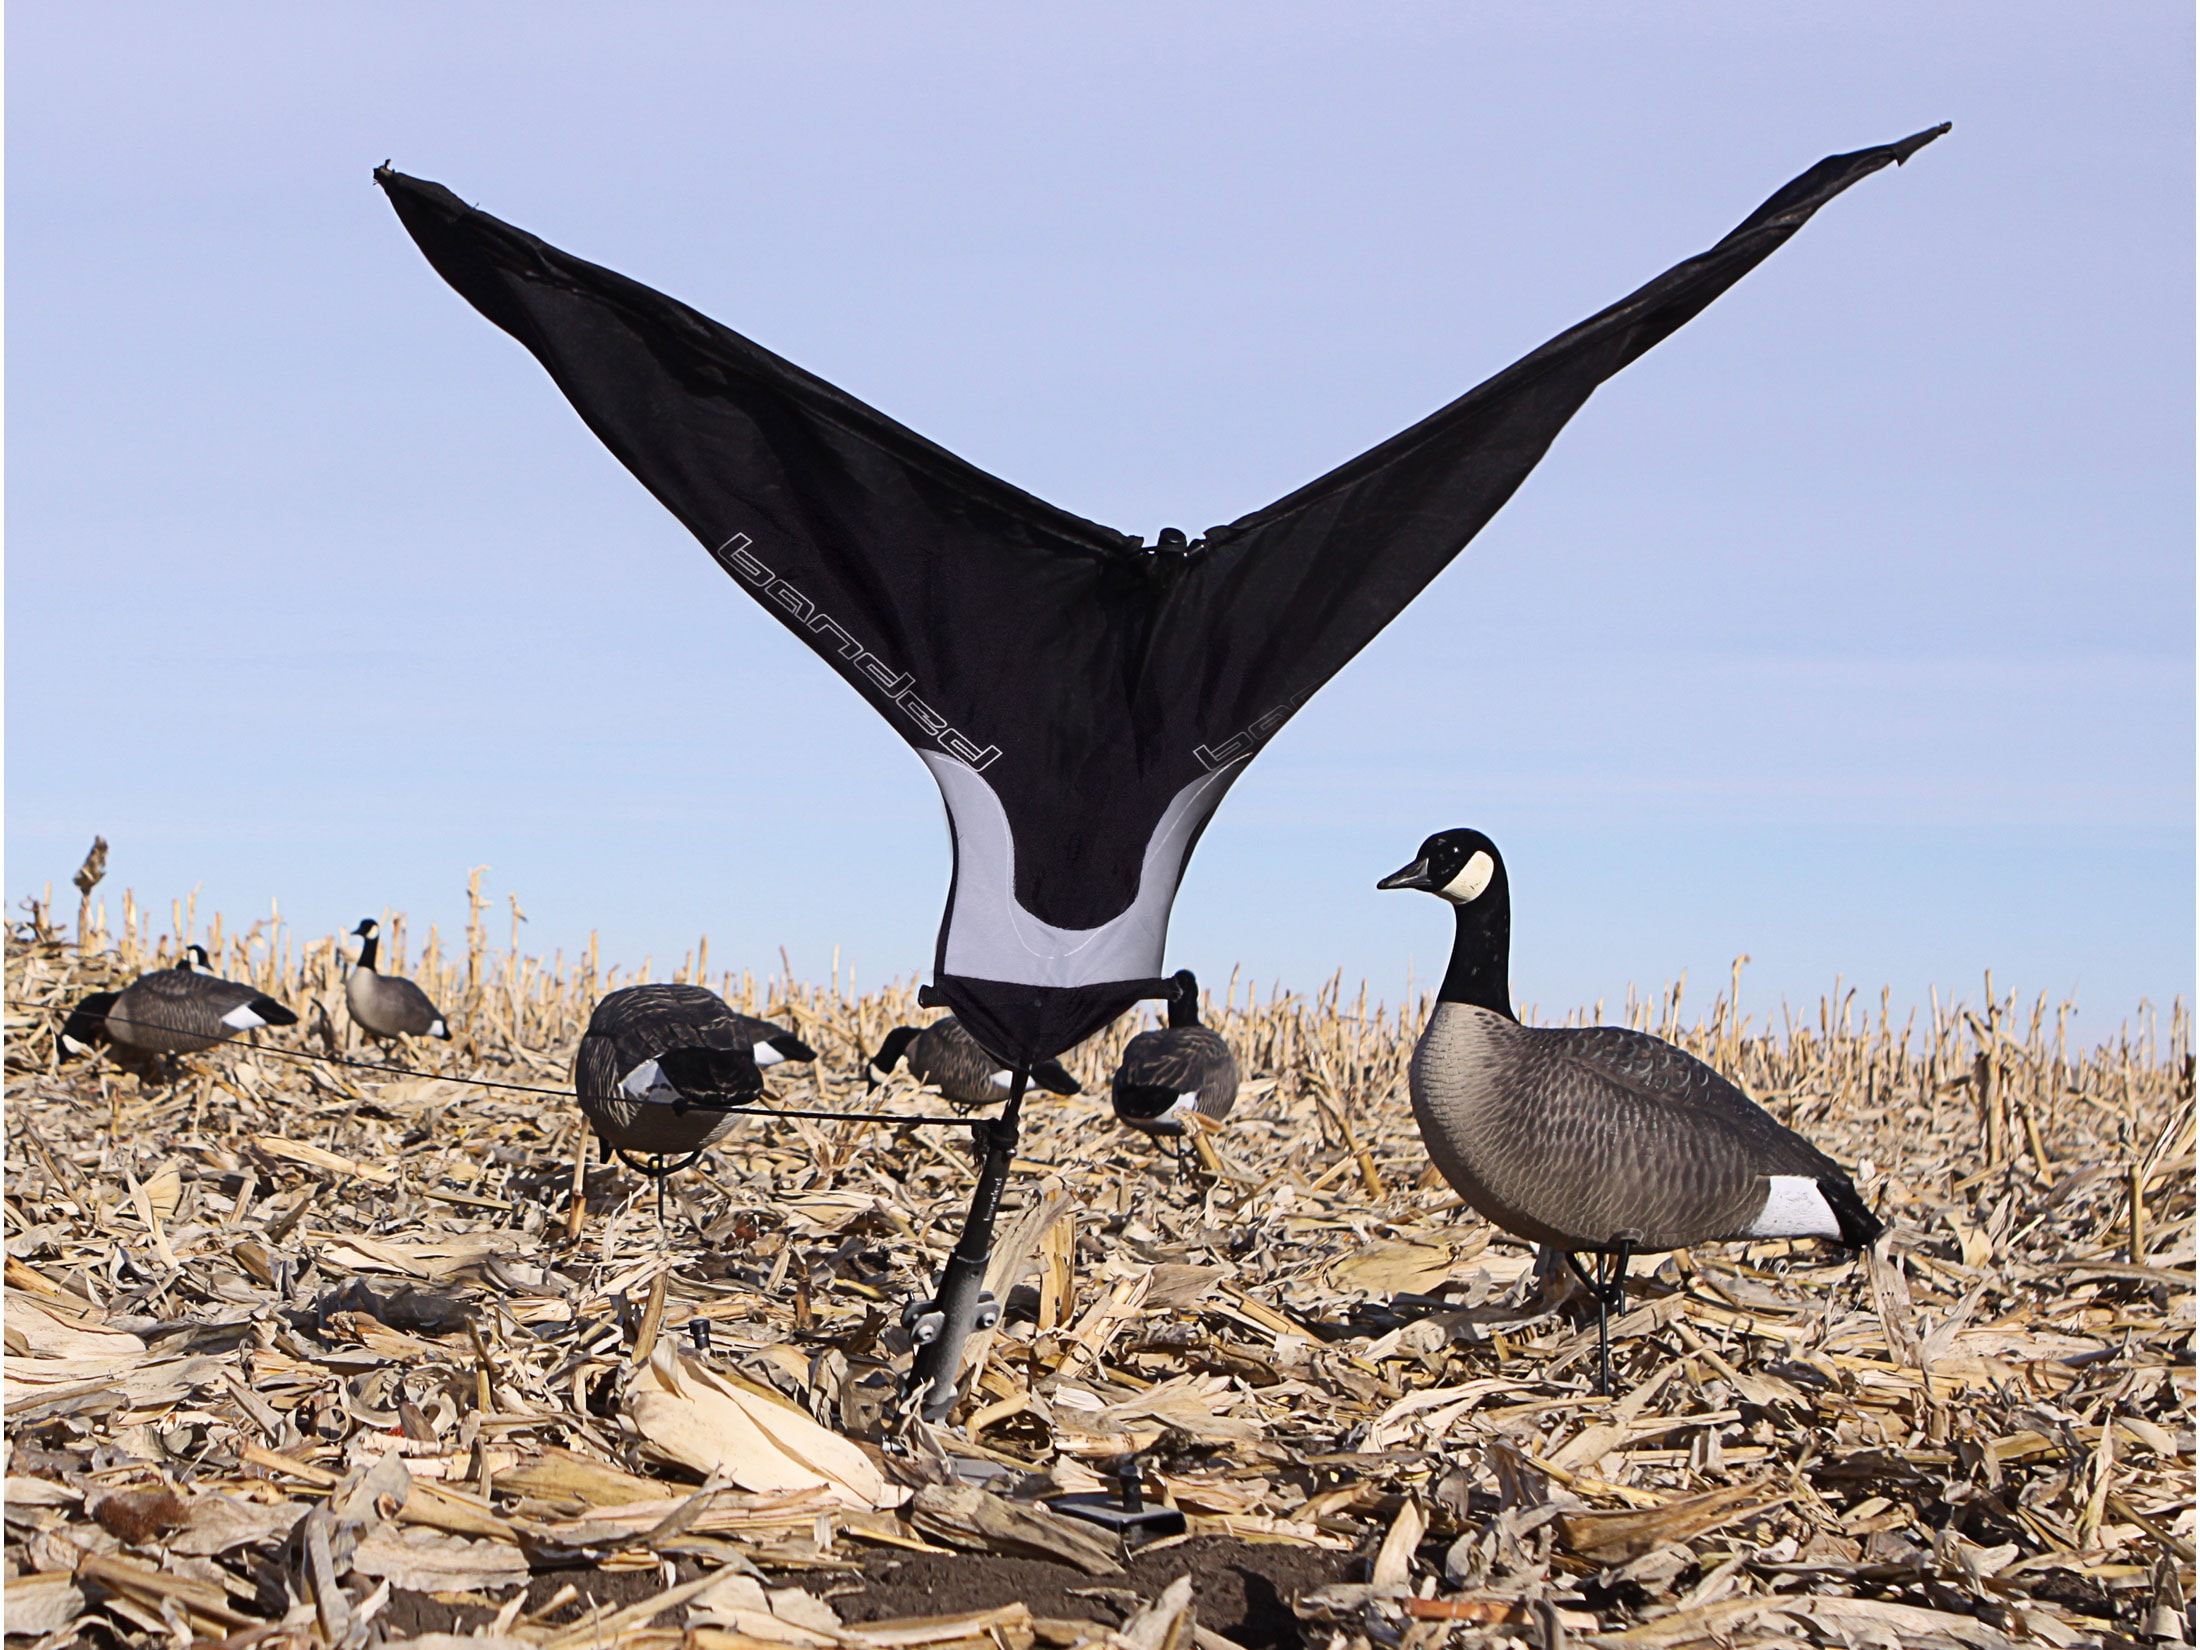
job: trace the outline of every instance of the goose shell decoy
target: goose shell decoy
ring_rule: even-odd
[[[1014,1074],[978,1044],[951,1014],[924,1027],[904,1026],[891,1030],[867,1065],[868,1083],[875,1088],[903,1061],[919,1082],[936,1086],[944,1097],[962,1106],[992,1105],[1008,1098]],[[1051,1092],[1066,1095],[1081,1093],[1081,1086],[1057,1060],[1050,1059],[1034,1065],[1030,1081]]]
[[[209,959],[203,946],[190,945],[174,967],[145,974],[117,995],[106,1011],[103,1030],[111,1040],[143,1050],[171,1054],[203,1051],[247,1029],[296,1024],[296,1013],[251,985],[225,980],[204,972]]]
[[[1112,1094],[1116,1118],[1128,1126],[1156,1136],[1183,1136],[1193,1113],[1217,1122],[1228,1114],[1238,1091],[1236,1059],[1222,1036],[1200,1023],[1196,977],[1187,969],[1172,976],[1167,1028],[1142,1032],[1130,1041],[1112,1081]]]
[[[1598,1300],[1600,1326],[1621,1301],[1628,1256],[1715,1241],[1814,1236],[1853,1248],[1869,1247],[1884,1230],[1845,1170],[1703,1062],[1655,1036],[1615,1027],[1555,1028],[1520,1025],[1509,992],[1510,901],[1506,870],[1496,845],[1480,832],[1455,829],[1427,838],[1414,862],[1380,881],[1378,888],[1427,890],[1454,906],[1456,934],[1449,967],[1409,1071],[1412,1106],[1431,1158],[1468,1205],[1506,1231],[1563,1252]],[[1610,1276],[1591,1280],[1574,1257],[1583,1251],[1612,1259]]]
[[[755,1025],[769,1025],[738,1014],[710,990],[692,985],[651,984],[614,991],[596,1005],[576,1055],[574,1077],[578,1103],[607,1147],[630,1153],[682,1155],[701,1150],[729,1131],[739,1118],[733,1109],[754,1103],[764,1093],[761,1072],[751,1049]]]
[[[372,919],[363,919],[352,933],[362,941],[361,952],[346,982],[346,1005],[354,1022],[378,1039],[423,1034],[449,1041],[451,1035],[445,1018],[421,988],[411,980],[378,972],[376,966],[378,947],[378,923]]]

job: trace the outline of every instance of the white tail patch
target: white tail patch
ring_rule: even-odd
[[[448,1037],[449,1033],[446,1022],[443,1018],[439,1017],[433,1021],[428,1029],[428,1034],[440,1038]]]
[[[1196,1110],[1198,1095],[1197,1090],[1176,1094],[1170,1105],[1159,1113],[1149,1117],[1135,1117],[1123,1112],[1118,1105],[1117,1114],[1119,1121],[1131,1127],[1153,1133],[1182,1134],[1185,1120]]]
[[[665,1078],[657,1061],[653,1058],[643,1062],[628,1072],[619,1085],[621,1093],[636,1100],[650,1100],[653,1095],[677,1093]]]
[[[1012,1084],[1012,1072],[1005,1070],[1000,1070],[993,1073],[990,1079],[991,1085],[1004,1093],[1008,1092]]]
[[[263,1026],[269,1023],[248,1004],[241,1004],[221,1017],[221,1024],[237,1030],[244,1030]]]
[[[1744,1235],[1759,1238],[1820,1236],[1832,1238],[1840,1237],[1840,1223],[1814,1178],[1800,1175],[1775,1175],[1768,1177],[1768,1190],[1765,1205]]]
[[[752,1046],[751,1053],[756,1065],[761,1068],[781,1063],[787,1058],[768,1042],[758,1042]]]

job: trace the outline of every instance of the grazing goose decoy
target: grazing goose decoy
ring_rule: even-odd
[[[1437,1004],[1415,1051],[1409,1078],[1413,1109],[1432,1160],[1468,1204],[1505,1231],[1561,1251],[1597,1301],[1603,1385],[1609,1387],[1607,1316],[1622,1304],[1629,1257],[1712,1241],[1817,1236],[1851,1248],[1868,1248],[1884,1230],[1843,1168],[1776,1120],[1708,1065],[1657,1037],[1617,1027],[1545,1028],[1519,1024],[1509,994],[1510,892],[1503,860],[1488,836],[1463,828],[1428,837],[1415,860],[1376,886],[1433,892],[1455,907],[1456,939]],[[1591,1278],[1576,1256],[1598,1254],[1601,1277]]]
[[[1142,1032],[1129,1042],[1111,1084],[1116,1118],[1127,1126],[1155,1136],[1182,1138],[1193,1113],[1217,1122],[1228,1114],[1238,1091],[1238,1073],[1234,1056],[1222,1036],[1200,1023],[1198,983],[1192,972],[1184,969],[1171,977],[1167,1028]]]
[[[225,980],[203,972],[209,960],[204,948],[193,943],[174,967],[145,974],[119,993],[106,1010],[103,1029],[111,1040],[147,1051],[172,1054],[199,1052],[248,1029],[296,1024],[296,1013],[251,985]]]
[[[763,1095],[763,1079],[751,1045],[759,1022],[739,1014],[708,989],[682,984],[650,984],[612,992],[596,1005],[575,1057],[574,1079],[578,1101],[599,1138],[613,1151],[671,1157],[698,1153],[734,1126],[737,1108],[753,1104]]]
[[[352,934],[362,941],[360,955],[346,982],[346,1003],[353,1021],[377,1039],[421,1034],[450,1041],[451,1035],[444,1016],[415,982],[404,978],[381,974],[375,969],[378,949],[378,923],[372,918],[362,920]]]
[[[903,1060],[919,1082],[936,1086],[945,1098],[963,1107],[992,1105],[1009,1098],[1013,1074],[980,1046],[951,1014],[924,1027],[902,1026],[889,1033],[865,1068],[869,1087],[878,1087]],[[1057,1060],[1049,1059],[1033,1065],[1030,1081],[1051,1092],[1064,1095],[1081,1093],[1081,1086]]]

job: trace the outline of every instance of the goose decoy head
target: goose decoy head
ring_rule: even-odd
[[[374,938],[378,932],[378,922],[374,919],[368,918],[361,920],[355,929],[351,931],[352,937],[367,938]]]
[[[185,947],[175,966],[178,971],[189,972],[208,970],[210,964],[209,954],[202,945],[194,943]]]
[[[1464,906],[1480,897],[1502,874],[1502,860],[1494,843],[1480,831],[1463,828],[1439,832],[1425,840],[1415,861],[1377,882],[1378,890],[1413,889],[1434,893],[1452,903]]]

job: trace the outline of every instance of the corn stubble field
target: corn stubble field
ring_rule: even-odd
[[[558,1089],[593,1001],[630,977],[490,949],[480,899],[461,947],[406,951],[401,918],[385,921],[390,958],[448,1010],[460,1041],[379,1051],[347,1037],[338,942],[174,917],[57,925],[37,906],[7,948],[7,1631],[11,1644],[364,1644],[459,1632],[473,1644],[1220,1649],[1235,1645],[2102,1645],[2189,1641],[2193,1567],[2193,1084],[2184,1011],[2093,1047],[2068,1047],[2055,1005],[1992,998],[1898,1025],[1849,993],[1771,1028],[1669,995],[1628,1003],[1623,1019],[1696,1051],[1852,1167],[1893,1231],[1878,1263],[1780,1241],[1646,1262],[1614,1337],[1614,1396],[1595,1397],[1595,1331],[1579,1290],[1467,1211],[1430,1172],[1404,1093],[1417,1019],[1326,993],[1209,1001],[1249,1083],[1235,1114],[1185,1170],[1111,1122],[1104,1087],[1130,1021],[1069,1057],[1086,1095],[1033,1103],[990,1278],[1009,1314],[970,1345],[968,1398],[949,1426],[897,1428],[900,1302],[929,1286],[975,1180],[961,1129],[796,1121],[747,1123],[672,1185],[663,1225],[649,1183],[591,1158],[576,1200],[577,1110],[552,1096],[466,1087],[464,1075]],[[168,960],[188,938],[301,1014],[299,1026],[159,1068],[55,1057],[57,1010]],[[939,1111],[906,1077],[866,1096],[859,1056],[919,1012],[912,991],[710,976],[702,954],[676,972],[793,1027],[822,1057],[774,1076],[782,1104]],[[1109,1486],[1125,1454],[1189,1530],[1137,1552],[1044,1508],[1042,1497]],[[398,1062],[418,1078],[276,1057],[277,1048]]]

